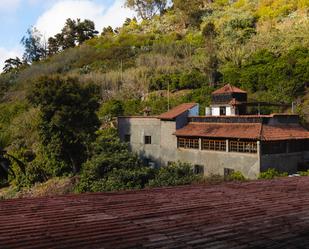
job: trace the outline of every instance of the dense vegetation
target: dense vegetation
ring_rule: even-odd
[[[18,177],[9,179],[15,186],[30,186],[37,182],[43,182],[51,178],[75,174],[80,175],[80,182],[77,187],[78,191],[110,190],[190,183],[196,179],[186,165],[181,164],[167,169],[155,170],[142,165],[137,156],[128,152],[125,145],[121,144],[110,131],[98,131],[101,123],[101,130],[109,127],[113,116],[141,114],[146,107],[154,114],[166,111],[168,104],[167,96],[169,91],[171,107],[183,102],[197,101],[203,107],[209,104],[211,91],[225,83],[230,83],[248,90],[250,99],[270,102],[297,103],[297,110],[306,120],[309,104],[307,90],[309,78],[309,3],[304,0],[237,0],[233,1],[221,0],[206,1],[200,0],[174,0],[173,4],[159,0],[127,0],[127,6],[137,11],[138,22],[136,18],[126,20],[122,27],[115,29],[106,26],[99,35],[91,20],[67,20],[61,32],[44,43],[40,34],[35,28],[28,30],[22,41],[26,51],[23,58],[9,58],[0,77],[0,149],[5,149],[26,164],[26,174],[21,173],[17,165],[12,165]],[[276,110],[267,108],[268,112]]]

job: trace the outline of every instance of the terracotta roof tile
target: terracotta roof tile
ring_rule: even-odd
[[[228,84],[219,89],[213,92],[212,94],[217,94],[232,93],[245,93],[247,92],[241,89],[236,87],[229,84]]]
[[[262,124],[258,123],[201,123],[190,123],[183,128],[178,130],[174,133],[176,136],[209,137],[216,138],[214,137],[221,138],[231,138],[254,139],[259,139]]]
[[[162,119],[166,119],[170,120],[175,118],[180,115],[189,110],[198,104],[194,103],[185,103],[180,105],[179,105],[169,111],[162,114],[157,118]]]
[[[309,132],[304,128],[297,124],[290,124],[288,125],[263,125],[261,137],[262,137],[262,140],[270,141],[275,140],[279,140],[300,139],[309,139]]]
[[[265,141],[287,140],[296,139],[309,139],[309,132],[304,128],[297,124],[275,125],[263,125],[260,123],[213,123],[191,122],[186,126],[181,129],[177,130],[173,135],[180,136],[193,137],[228,138],[255,139]]]

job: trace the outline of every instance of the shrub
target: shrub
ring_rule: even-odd
[[[309,176],[309,170],[305,171],[300,171],[297,173],[301,176]]]
[[[246,179],[241,172],[237,171],[236,171],[232,173],[228,176],[227,176],[226,180],[231,181],[245,181]]]
[[[150,181],[148,185],[152,187],[171,186],[181,185],[185,185],[190,184],[198,180],[201,176],[198,176],[194,174],[192,169],[192,165],[191,165],[187,163],[177,162],[169,166],[160,168],[155,178],[156,179],[150,180]]]
[[[93,151],[93,155],[87,162],[82,165],[81,179],[76,189],[77,192],[85,192],[90,191],[94,192],[101,191],[107,191],[119,189],[134,188],[139,188],[144,186],[143,179],[147,178],[147,170],[141,163],[136,154],[134,154],[128,151],[127,144],[121,143],[117,136],[117,132],[113,129],[101,131],[97,139],[92,145],[91,151]]]
[[[280,172],[277,170],[273,168],[269,168],[267,171],[263,172],[260,173],[259,178],[260,179],[273,179],[277,177],[281,177],[288,176],[288,173],[286,172]]]
[[[106,118],[106,117],[109,118],[116,117],[122,115],[123,115],[124,111],[122,102],[118,100],[110,100],[106,102],[105,102],[100,108],[98,112],[99,119],[102,120]]]

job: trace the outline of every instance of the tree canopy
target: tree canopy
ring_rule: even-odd
[[[141,18],[144,19],[150,19],[156,14],[162,14],[165,9],[167,5],[167,0],[126,0],[126,6],[136,11]]]
[[[43,77],[34,85],[28,97],[32,104],[39,107],[41,111],[40,136],[42,140],[42,144],[46,147],[53,157],[62,162],[76,174],[79,170],[81,164],[86,160],[87,154],[87,146],[92,142],[95,137],[95,133],[99,126],[99,121],[96,112],[98,108],[97,88],[93,85],[87,85],[83,86],[79,84],[77,79],[71,78],[61,78],[58,76],[54,77]]]

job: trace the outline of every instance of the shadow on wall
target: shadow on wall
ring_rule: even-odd
[[[146,150],[143,150],[138,153],[140,154],[138,154],[142,161],[145,166],[150,166],[152,168],[160,168],[161,162],[161,161],[154,157],[150,155],[147,155],[145,151]]]

